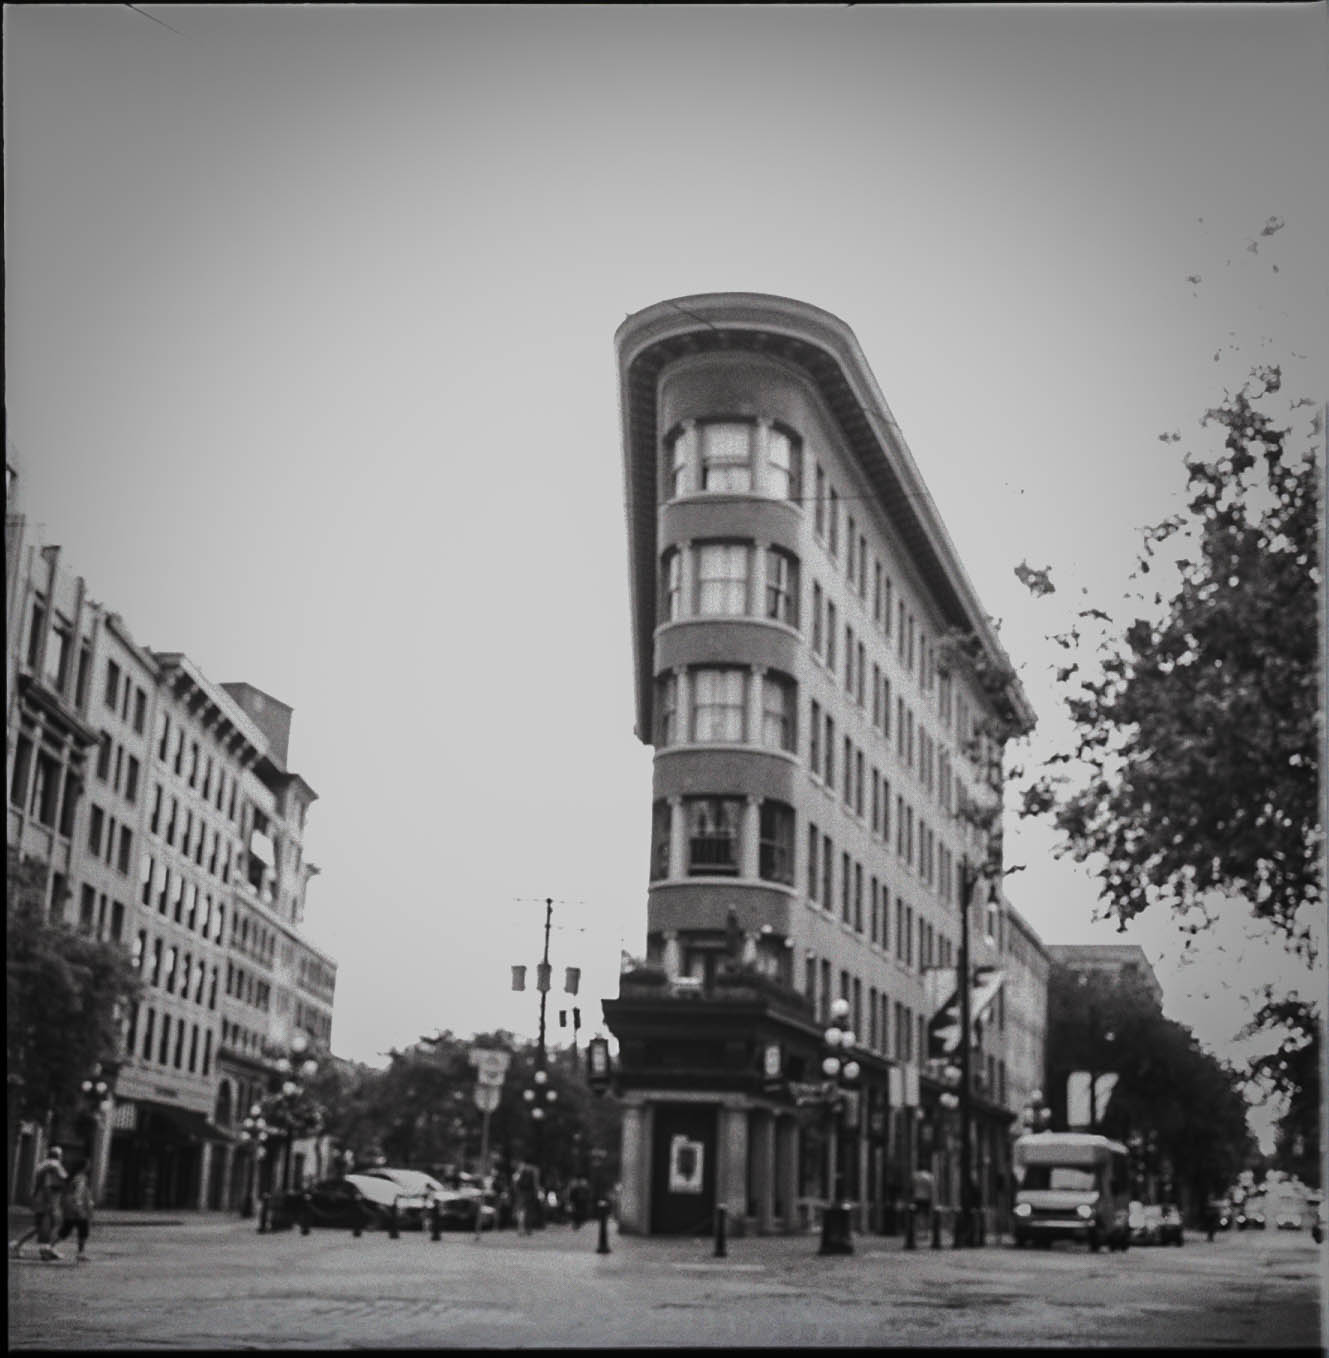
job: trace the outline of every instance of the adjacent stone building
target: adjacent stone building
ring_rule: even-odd
[[[28,526],[17,504],[17,465],[8,449],[6,771],[8,844],[45,865],[49,914],[129,950],[145,984],[141,1001],[125,1018],[121,1060],[100,1074],[110,1084],[106,1102],[88,1110],[82,1129],[11,1126],[9,1197],[22,1197],[46,1135],[87,1137],[98,1196],[111,1206],[176,1208],[236,1206],[251,1183],[253,1149],[238,1134],[240,1121],[273,1079],[274,1061],[298,1033],[323,1052],[330,1038],[337,964],[302,934],[306,886],[317,869],[304,857],[302,831],[315,791],[285,764],[291,709],[248,684],[214,684],[182,654],[152,651],[136,642],[122,618],[92,597],[83,579],[62,569],[62,548],[26,542]]]

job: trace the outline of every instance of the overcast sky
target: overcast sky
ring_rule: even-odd
[[[146,646],[184,650],[212,680],[248,680],[295,707],[290,762],[321,794],[310,818],[308,934],[339,961],[334,1049],[364,1060],[439,1028],[535,1030],[536,994],[510,992],[507,967],[539,960],[544,896],[555,897],[553,963],[582,965],[589,1030],[617,985],[619,950],[644,951],[651,752],[636,741],[614,327],[660,298],[724,289],[779,293],[829,309],[852,327],[1041,719],[1046,742],[1058,729],[1046,637],[1082,602],[1119,596],[1139,546],[1138,528],[1175,508],[1183,449],[1204,447],[1197,419],[1257,361],[1278,358],[1307,393],[1323,398],[1329,191],[1324,5],[905,7],[25,6],[5,8],[7,410],[33,519]],[[1246,1015],[1239,993],[1284,964],[1230,928],[1239,976],[1212,950],[1185,964],[1165,918],[1118,933],[1092,920],[1096,889],[1073,865],[1052,863],[1045,833],[1009,828],[1010,895],[1047,942],[1139,941],[1159,967],[1169,1010],[1222,1052]],[[1012,575],[1021,560],[1052,568],[1059,594],[1036,604]]]

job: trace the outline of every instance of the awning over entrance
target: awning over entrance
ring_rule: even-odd
[[[155,1101],[139,1100],[138,1104],[139,1112],[138,1127],[142,1131],[149,1117],[155,1115],[167,1124],[180,1139],[190,1142],[196,1142],[227,1138],[227,1134],[213,1124],[203,1112]]]

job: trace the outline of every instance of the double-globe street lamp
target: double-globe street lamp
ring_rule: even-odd
[[[251,1218],[254,1211],[254,1200],[260,1166],[266,1154],[266,1144],[271,1130],[262,1115],[262,1106],[256,1102],[250,1108],[249,1113],[242,1122],[239,1134],[242,1141],[249,1149],[246,1190],[241,1209],[241,1217]]]
[[[858,1038],[849,1026],[849,1001],[842,997],[832,1002],[830,1013],[830,1022],[823,1034],[822,1072],[824,1076],[823,1095],[830,1129],[827,1175],[827,1202],[823,1214],[819,1253],[823,1255],[853,1254],[850,1205],[843,1201],[839,1147],[846,1094],[856,1088],[861,1071],[859,1064],[851,1054]]]

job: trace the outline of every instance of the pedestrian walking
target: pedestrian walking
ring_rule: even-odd
[[[537,1189],[534,1168],[524,1162],[520,1167],[514,1182],[514,1194],[518,1234],[527,1235],[532,1233],[534,1216],[538,1206],[537,1197]]]
[[[571,1183],[568,1194],[569,1206],[574,1229],[579,1229],[588,1218],[590,1206],[590,1186],[584,1177],[578,1176]]]
[[[44,1261],[61,1258],[54,1246],[54,1237],[59,1225],[61,1194],[68,1176],[63,1163],[62,1147],[54,1146],[35,1171],[31,1199],[34,1224],[28,1231],[10,1243],[10,1251],[14,1258],[20,1257],[23,1244],[36,1235],[38,1241],[40,1256]]]
[[[85,1250],[90,1228],[93,1211],[93,1199],[89,1180],[87,1163],[83,1163],[74,1168],[64,1188],[61,1201],[62,1220],[56,1237],[63,1242],[72,1232],[77,1232],[76,1262],[83,1262],[86,1258]]]

